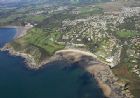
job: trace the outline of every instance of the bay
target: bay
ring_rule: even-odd
[[[56,61],[45,65],[45,67],[38,70],[34,70],[28,69],[24,62],[24,59],[20,57],[17,57],[9,55],[8,52],[0,52],[0,98],[104,98],[101,90],[98,85],[96,80],[90,77],[92,76],[82,68],[76,67],[66,67],[69,66],[78,66],[74,64],[69,64],[69,62],[65,61]],[[0,29],[0,42],[2,47],[5,43],[6,43],[12,40],[16,32],[16,30],[15,29],[11,29],[5,28],[7,29]]]

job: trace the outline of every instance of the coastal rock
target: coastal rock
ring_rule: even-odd
[[[77,62],[79,65],[79,67],[82,67],[86,69],[97,81],[105,96],[109,98],[133,98],[129,90],[125,91],[122,90],[123,87],[124,89],[125,84],[120,84],[117,77],[115,77],[110,68],[109,65],[104,64],[100,62],[97,60],[95,55],[89,52],[82,51],[78,50],[70,49],[57,51],[54,55],[47,60],[43,62],[37,66],[35,65],[37,65],[31,55],[25,53],[13,51],[15,50],[11,48],[9,48],[5,46],[5,47],[2,48],[1,51],[9,51],[9,53],[16,56],[20,56],[24,58],[25,58],[26,63],[27,63],[29,68],[36,69],[40,68],[43,65],[49,62],[51,62],[57,60],[67,60],[72,63],[73,63]]]

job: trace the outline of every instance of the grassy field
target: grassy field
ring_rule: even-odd
[[[24,38],[24,41],[25,39],[27,43],[33,44],[39,47],[42,47],[45,51],[46,49],[46,53],[47,52],[51,55],[52,54],[57,50],[63,48],[63,46],[58,44],[56,43],[58,42],[54,42],[59,38],[60,33],[58,32],[51,32],[43,31],[42,29],[36,28],[34,29],[33,29],[30,31],[28,33]]]
[[[126,38],[133,37],[140,34],[138,34],[138,33],[133,31],[129,31],[125,30],[126,31],[120,31],[116,33],[118,37],[122,38]]]
[[[29,16],[24,18],[24,21],[33,21],[39,23],[37,22],[42,22],[43,20],[47,18],[47,16],[43,15],[36,15],[32,16]]]
[[[29,31],[28,32],[24,37],[18,39],[11,43],[11,45],[17,50],[15,51],[20,51],[31,54],[35,59],[38,63],[39,62],[43,59],[47,57],[52,56],[55,52],[55,51],[63,49],[66,46],[57,43],[57,39],[60,37],[60,33],[58,32],[49,32],[46,30],[38,28],[34,28]]]
[[[78,9],[80,12],[80,14],[91,13],[98,14],[102,13],[102,9],[98,7],[93,7],[87,6],[89,7],[82,7]]]

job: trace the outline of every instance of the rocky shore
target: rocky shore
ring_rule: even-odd
[[[81,67],[85,68],[97,81],[104,94],[107,98],[134,98],[134,97],[130,92],[127,88],[126,90],[126,84],[122,82],[116,77],[115,76],[112,72],[109,66],[98,61],[92,53],[78,50],[74,49],[70,49],[57,51],[54,55],[46,60],[45,60],[39,64],[36,64],[34,59],[33,58],[30,54],[27,54],[22,52],[18,52],[11,48],[7,48],[5,44],[5,47],[2,48],[1,51],[7,51],[12,55],[16,56],[20,56],[26,59],[25,60],[25,61],[29,68],[37,70],[38,69],[44,65],[50,62],[52,62],[56,60],[66,60],[70,62],[71,63],[75,63],[76,61],[79,65]]]
[[[4,47],[0,49],[2,51],[8,51],[10,55],[17,56],[19,56],[25,59],[25,63],[27,64],[29,68],[35,69],[36,68],[35,64],[36,65],[35,61],[31,55],[29,54],[28,54],[21,52],[16,51],[12,48],[8,48],[6,44]],[[39,65],[38,64],[38,66],[39,66]]]
[[[44,65],[55,60],[56,59],[58,59],[54,56],[49,58],[43,61],[39,64],[37,64],[33,57],[32,56],[32,55],[25,53],[21,51],[15,51],[11,46],[9,49],[9,46],[8,48],[6,44],[4,47],[0,49],[0,51],[5,51],[9,52],[10,55],[14,56],[18,56],[24,58],[25,61],[24,61],[29,69],[33,69],[36,70],[42,67],[44,66],[42,65]]]

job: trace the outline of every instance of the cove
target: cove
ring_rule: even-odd
[[[16,28],[0,28],[0,47],[1,47],[6,43],[12,40],[14,37],[16,33]]]

